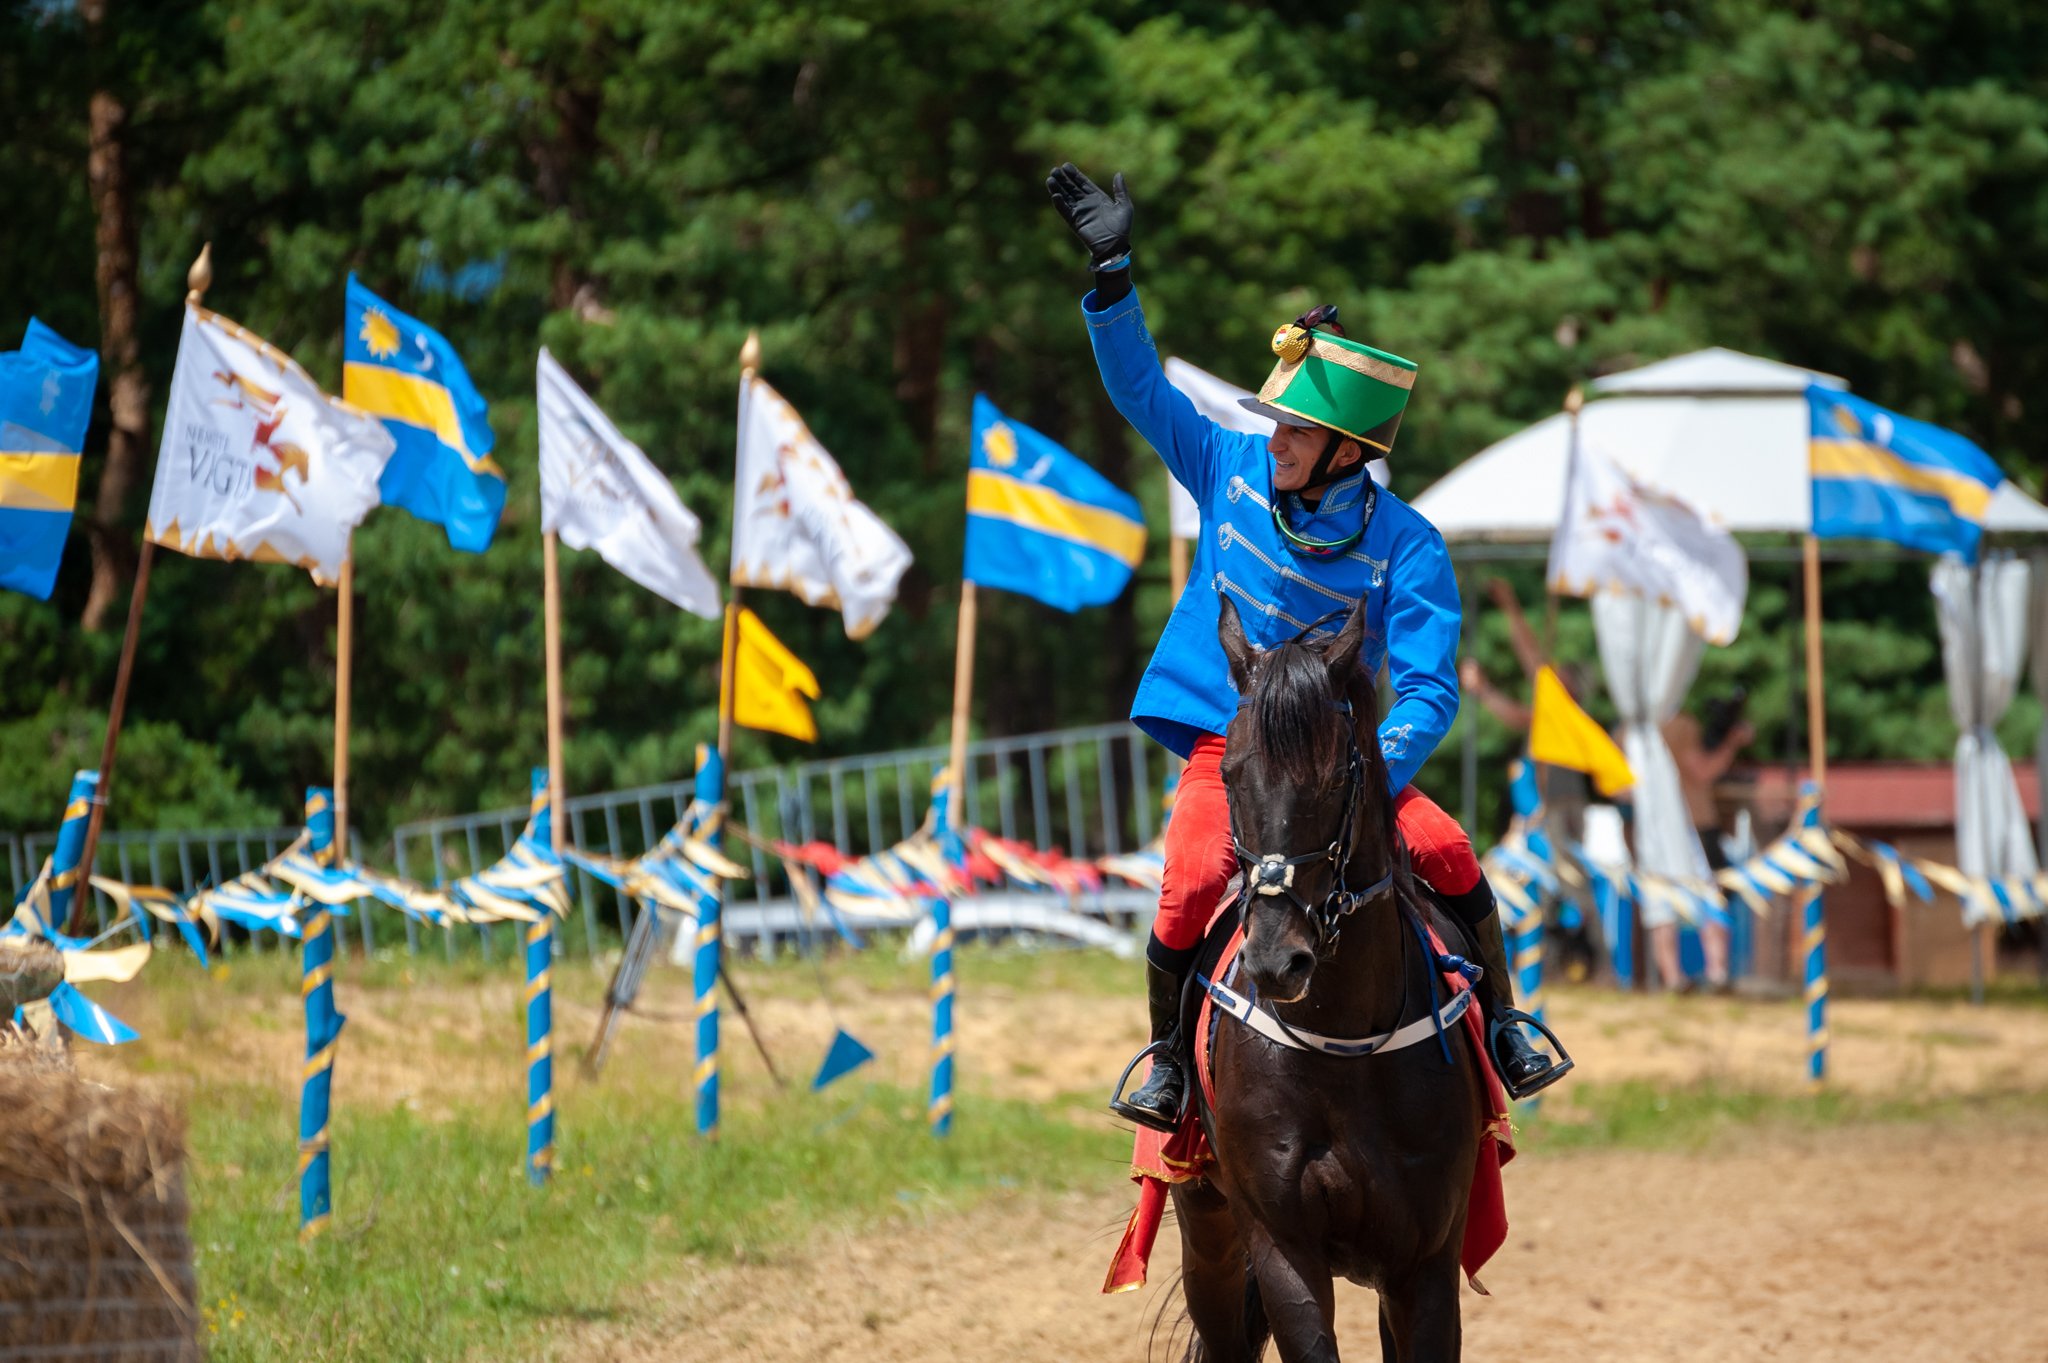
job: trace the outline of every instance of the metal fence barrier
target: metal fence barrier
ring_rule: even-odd
[[[1143,847],[1157,831],[1170,756],[1126,722],[970,743],[965,794],[967,822],[1003,837],[1081,857],[1111,855]],[[852,857],[892,847],[919,827],[929,807],[931,781],[948,759],[944,745],[816,761],[733,774],[728,793],[734,817],[759,837],[799,843],[823,840]],[[186,893],[259,868],[289,845],[301,830],[287,828],[104,832],[94,857],[94,873]],[[405,823],[393,831],[386,868],[419,883],[441,886],[490,865],[507,853],[526,822],[522,806]],[[626,790],[572,796],[565,803],[568,841],[583,850],[627,859],[653,847],[688,807],[693,783],[687,778]],[[622,892],[571,872],[582,925],[557,935],[563,949],[595,954],[630,931],[641,908]],[[402,942],[414,954],[423,947],[418,923],[378,903],[354,905],[355,928],[366,951]],[[55,833],[3,834],[15,896],[31,881],[54,845]],[[750,848],[752,880],[734,891],[741,905],[751,900],[765,911],[788,895],[778,862]],[[483,927],[439,933],[449,956],[473,945],[487,958],[517,950],[516,940]],[[93,915],[102,932],[111,920],[112,903],[95,893]],[[365,861],[382,864],[380,854],[353,834],[350,844]],[[261,951],[279,946],[273,933],[260,933],[253,945]]]

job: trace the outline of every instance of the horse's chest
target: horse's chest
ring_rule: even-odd
[[[1243,1089],[1240,1102],[1219,1101],[1216,1150],[1224,1193],[1279,1239],[1317,1247],[1333,1275],[1371,1286],[1398,1275],[1440,1245],[1460,1214],[1472,1167],[1477,1125],[1462,1123],[1442,1106],[1442,1095],[1408,1090],[1404,1085],[1358,1084],[1359,1073],[1347,1091],[1325,1102],[1305,1097],[1324,1091],[1306,1081],[1288,1087],[1291,1103],[1262,1102]]]

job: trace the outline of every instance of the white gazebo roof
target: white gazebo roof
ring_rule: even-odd
[[[1808,472],[1809,415],[1804,395],[1808,384],[1846,390],[1840,378],[1722,348],[1710,348],[1596,380],[1579,421],[1583,445],[1603,450],[1636,477],[1711,512],[1733,531],[1802,533],[1810,528],[1811,494]],[[1542,540],[1551,537],[1563,506],[1570,437],[1569,417],[1559,412],[1481,451],[1426,490],[1413,504],[1450,540]],[[1992,532],[2048,532],[2048,509],[2008,481],[1995,492],[1985,526]]]

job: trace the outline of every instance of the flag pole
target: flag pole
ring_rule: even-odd
[[[722,763],[730,759],[734,724],[733,718],[735,699],[731,675],[736,653],[737,623],[742,591],[738,576],[739,563],[736,550],[732,556],[729,574],[729,595],[724,618],[717,749]],[[761,362],[761,348],[758,330],[750,330],[740,352],[742,386],[739,434],[743,439],[745,411],[752,383]]]
[[[545,530],[543,535],[544,605],[544,650],[546,681],[546,735],[551,848],[559,854],[564,844],[564,799],[563,713],[558,536],[555,530]]]
[[[1816,803],[1810,821],[1821,824],[1826,778],[1826,724],[1819,542],[1810,529],[1803,541],[1803,582],[1810,797]],[[1815,881],[1803,891],[1800,916],[1803,932],[1805,999],[1808,1012],[1808,1076],[1810,1086],[1818,1090],[1826,1080],[1828,1033],[1826,1012],[1829,987],[1826,965],[1826,933],[1821,885]]]
[[[351,535],[339,576],[337,606],[336,680],[334,743],[334,863],[343,864],[347,857],[349,750],[353,632],[353,548]]]
[[[93,894],[89,883],[106,807],[111,792],[118,741],[123,722],[156,544],[145,535],[140,546],[114,688],[98,771],[99,778],[79,862],[86,883],[74,900],[66,931],[75,935],[83,931],[86,911]],[[200,304],[213,279],[210,242],[206,242],[188,270],[186,304],[195,306]]]
[[[525,937],[527,1047],[528,1065],[528,1183],[541,1187],[551,1178],[554,1155],[554,1110],[552,1048],[553,1017],[551,979],[554,945],[554,914],[545,906],[538,920],[528,926]],[[536,816],[544,809],[548,818],[548,846],[559,857],[564,845],[563,802],[562,701],[557,532],[543,530],[544,596],[544,655],[546,678],[546,803],[531,812]]]
[[[1189,540],[1178,536],[1169,536],[1169,564],[1172,604],[1177,604],[1185,589],[1190,571]]]
[[[930,995],[933,1021],[927,1123],[934,1137],[950,1135],[954,1098],[954,998],[957,983],[953,967],[954,937],[949,900],[943,895],[930,900],[933,928]],[[946,817],[952,828],[963,836],[967,826],[966,802],[969,779],[967,753],[977,619],[977,583],[963,577],[956,635],[956,658]]]
[[[703,1138],[716,1138],[719,1122],[719,1016],[717,990],[722,972],[722,911],[728,883],[720,877],[716,894],[699,897],[700,915],[693,959],[693,991],[696,1022],[696,1065],[693,1073],[698,1133]],[[738,575],[737,525],[729,575],[730,589],[723,623],[717,742],[720,805],[725,800],[725,773],[732,749],[735,697],[734,670],[741,591]],[[750,331],[740,351],[741,387],[737,439],[746,438],[745,416],[753,381],[762,359],[758,331]]]
[[[1827,774],[1826,741],[1826,716],[1824,692],[1824,665],[1822,639],[1821,575],[1818,537],[1810,531],[1804,538],[1803,548],[1805,649],[1809,762],[1811,779],[1824,790]]]
[[[968,777],[966,768],[977,621],[976,583],[963,579],[956,635],[956,658],[950,739],[949,766],[953,793],[948,812],[955,828],[966,828],[965,791]]]

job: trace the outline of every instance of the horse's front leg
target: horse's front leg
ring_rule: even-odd
[[[1452,1237],[1448,1248],[1380,1291],[1382,1333],[1385,1363],[1459,1363],[1462,1347],[1459,1250],[1463,1236]]]
[[[1250,1259],[1262,1302],[1282,1363],[1338,1363],[1340,1357],[1335,1336],[1333,1278],[1321,1252],[1297,1243],[1281,1244],[1256,1231]]]
[[[1247,1257],[1243,1241],[1226,1199],[1212,1182],[1202,1181],[1174,1186],[1173,1199],[1182,1242],[1182,1287],[1187,1310],[1196,1334],[1185,1355],[1186,1363],[1255,1363],[1267,1340],[1265,1320],[1247,1300]]]

